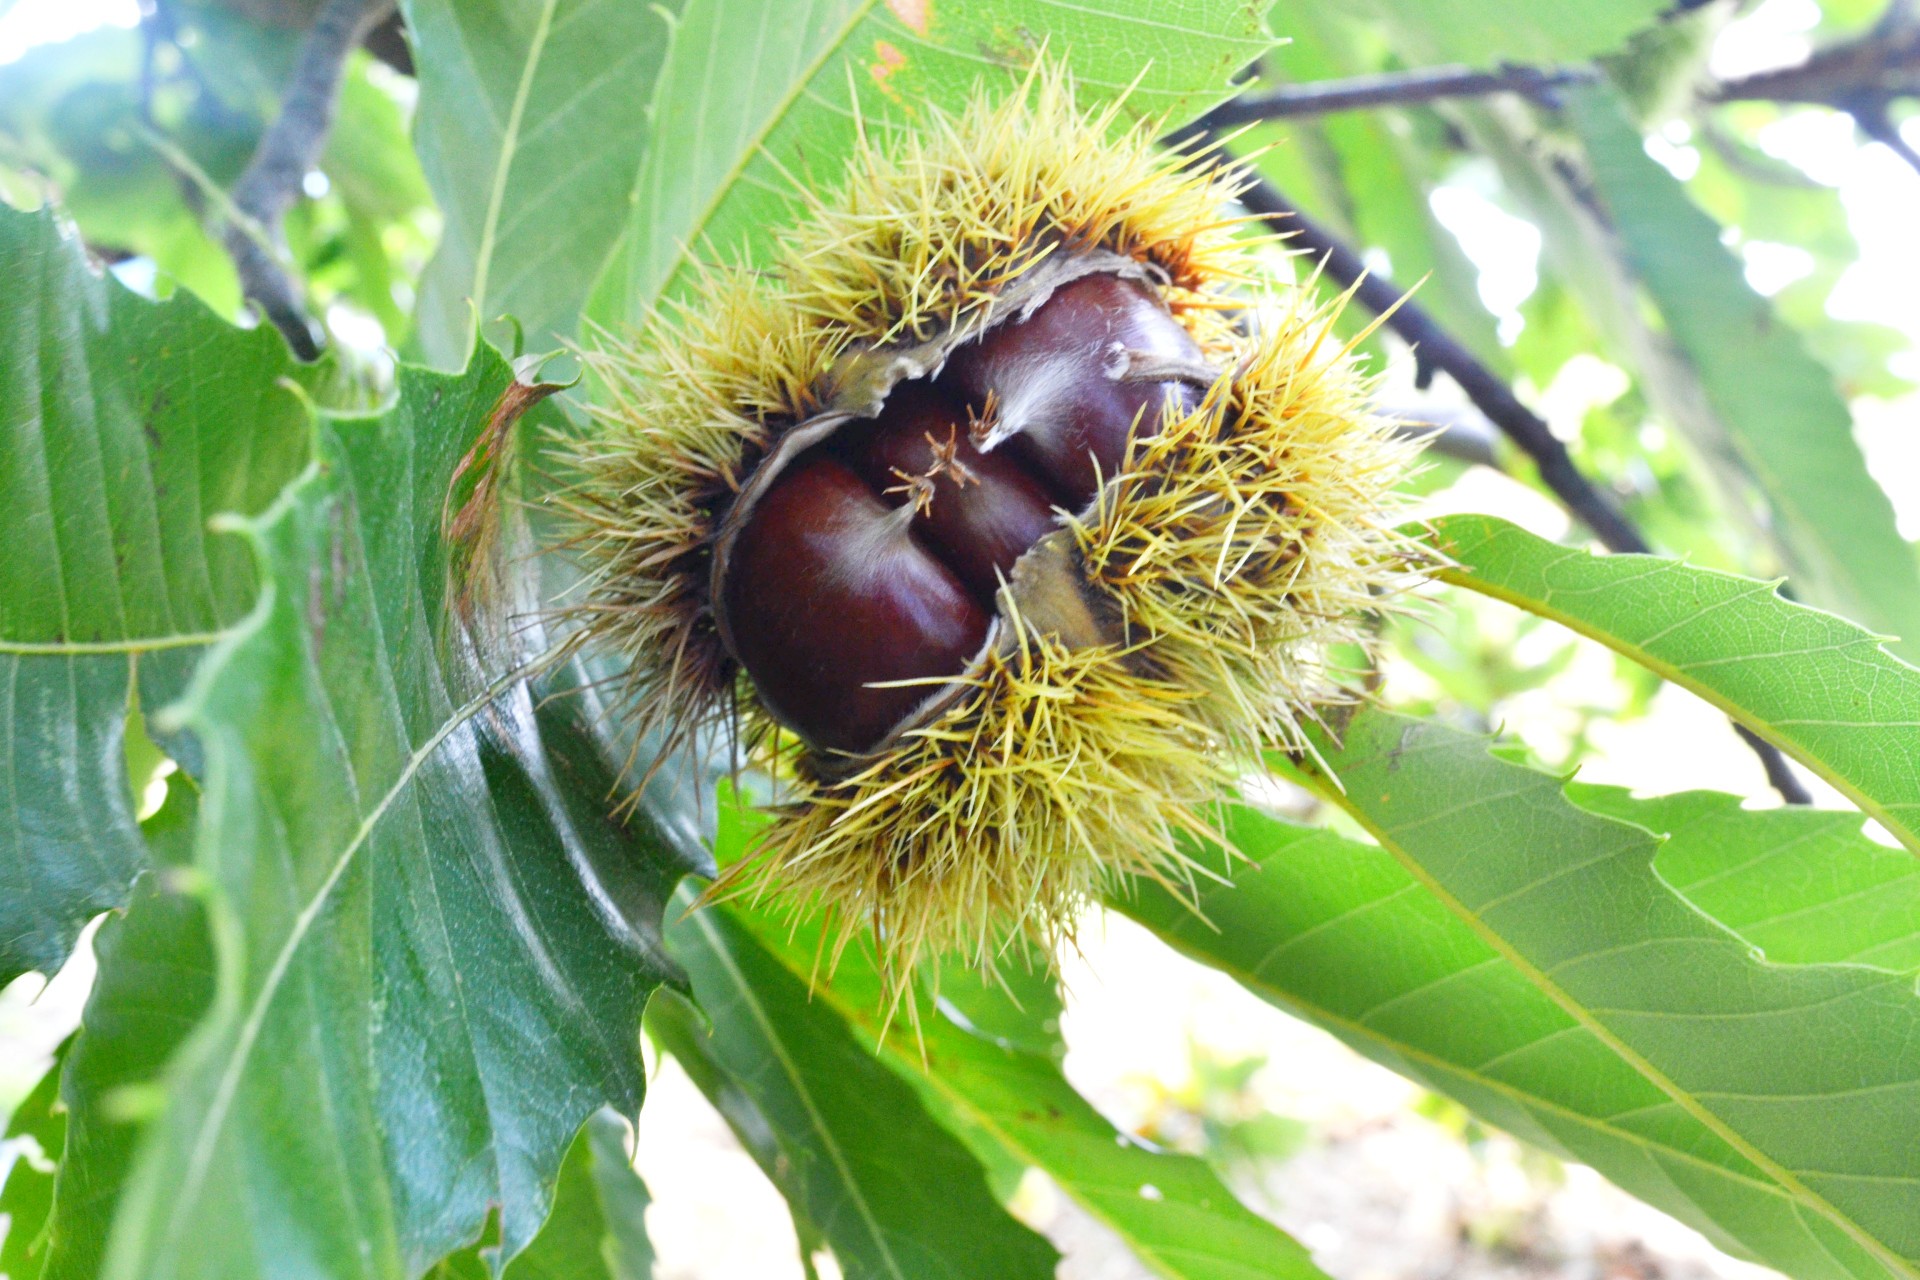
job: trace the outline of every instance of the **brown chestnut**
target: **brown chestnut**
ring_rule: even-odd
[[[758,500],[731,548],[723,602],[735,652],[774,717],[815,747],[854,753],[870,750],[945,682],[959,674],[985,641],[990,618],[957,577],[922,546],[909,529],[909,512],[890,509],[852,469],[828,455],[817,453],[798,459]],[[875,683],[919,679],[921,684],[880,688]]]
[[[952,353],[942,379],[964,402],[981,406],[991,393],[995,407],[990,439],[1025,459],[1075,511],[1091,500],[1099,483],[1123,467],[1129,437],[1136,428],[1144,437],[1158,432],[1164,405],[1171,399],[1182,414],[1199,404],[1203,390],[1186,379],[1138,379],[1129,372],[1171,364],[1203,369],[1205,355],[1148,284],[1117,275],[1096,273],[1060,287],[1026,318],[1006,320]]]
[[[1049,491],[1006,452],[981,453],[969,439],[969,416],[966,410],[923,382],[898,385],[871,428],[854,435],[855,464],[865,480],[895,504],[915,503],[914,528],[983,605],[991,607],[1000,582],[1023,552],[1056,527],[1057,517]]]

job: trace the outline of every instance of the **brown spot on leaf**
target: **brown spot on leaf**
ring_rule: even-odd
[[[869,65],[869,71],[877,84],[886,90],[890,78],[906,65],[907,60],[905,56],[896,46],[885,40],[876,40],[874,47],[877,60]]]
[[[887,7],[899,20],[917,33],[924,36],[928,33],[931,7],[931,0],[887,0]]]

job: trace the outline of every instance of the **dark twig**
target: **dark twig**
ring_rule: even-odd
[[[284,267],[283,217],[301,193],[304,179],[318,161],[332,123],[345,61],[368,29],[390,9],[392,0],[326,0],[302,43],[291,80],[282,97],[280,109],[230,196],[234,212],[222,238],[241,280],[244,293],[285,336],[294,353],[303,361],[317,358],[321,340],[305,310],[298,286]]]
[[[1865,137],[1883,144],[1920,172],[1920,152],[1903,138],[1890,111],[1895,101],[1920,96],[1920,7],[1909,0],[1891,0],[1878,23],[1863,36],[1819,49],[1800,62],[1702,87],[1699,98],[1708,103],[1755,100],[1823,105],[1851,114]],[[1545,67],[1509,64],[1493,70],[1443,66],[1285,86],[1242,95],[1222,104],[1199,121],[1197,126],[1214,132],[1254,122],[1387,106],[1410,106],[1455,98],[1515,94],[1552,107],[1556,88],[1600,79],[1600,71],[1592,65]]]
[[[1791,768],[1782,752],[1739,721],[1731,721],[1735,732],[1754,752],[1761,762],[1769,783],[1787,804],[1810,805],[1814,798]]]
[[[1885,146],[1919,173],[1920,152],[1903,137],[1891,113],[1895,101],[1920,96],[1920,20],[1908,0],[1892,0],[1874,27],[1861,37],[1816,50],[1801,62],[1717,84],[1705,95],[1709,101],[1765,100],[1827,106],[1851,115],[1862,135]]]
[[[1920,152],[1907,142],[1898,125],[1892,118],[1888,105],[1885,101],[1861,101],[1850,104],[1837,104],[1852,116],[1858,129],[1870,139],[1883,145],[1920,174]]]
[[[1511,93],[1539,100],[1561,85],[1593,81],[1598,73],[1591,66],[1546,68],[1511,64],[1493,71],[1447,66],[1294,85],[1239,96],[1217,107],[1198,123],[1212,131],[1257,121],[1306,116],[1391,105],[1415,105],[1441,99]]]
[[[1799,63],[1721,82],[1704,93],[1709,101],[1757,100],[1834,106],[1844,110],[1865,98],[1885,102],[1920,92],[1920,24],[1895,23],[1879,26],[1863,37],[1816,50]]]
[[[1319,262],[1327,279],[1354,292],[1355,299],[1372,312],[1386,317],[1385,324],[1416,350],[1417,359],[1451,377],[1489,420],[1535,462],[1544,483],[1612,552],[1651,553],[1651,546],[1611,500],[1580,472],[1565,447],[1544,421],[1516,398],[1508,385],[1444,330],[1434,318],[1386,278],[1370,272],[1350,248],[1292,208],[1280,192],[1257,175],[1240,197],[1244,206]],[[1736,723],[1734,727],[1759,758],[1770,782],[1788,804],[1807,804],[1812,799],[1777,748]]]
[[[1448,374],[1495,426],[1534,461],[1546,486],[1613,551],[1646,553],[1651,549],[1613,502],[1579,471],[1565,447],[1539,416],[1522,404],[1508,386],[1391,281],[1367,270],[1358,255],[1321,227],[1290,208],[1282,194],[1263,179],[1257,178],[1241,197],[1242,203],[1276,230],[1288,234],[1290,247],[1301,249],[1323,264],[1324,276],[1343,288],[1354,288],[1357,301],[1376,314],[1390,315],[1386,324],[1416,350],[1419,361]]]

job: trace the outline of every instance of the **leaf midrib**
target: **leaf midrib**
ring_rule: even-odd
[[[767,139],[786,118],[794,104],[830,60],[842,52],[852,34],[872,13],[879,0],[862,0],[841,27],[823,46],[819,54],[807,64],[740,150],[738,156],[716,185],[709,199],[678,242],[678,246],[669,256],[659,283],[658,294],[663,295],[691,258],[694,249],[704,238],[706,228],[755,157],[760,155]]]
[[[1316,779],[1315,793],[1353,818],[1432,894],[1539,989],[1644,1078],[1668,1095],[1676,1104],[1776,1181],[1792,1200],[1821,1214],[1891,1271],[1910,1280],[1920,1280],[1920,1269],[1892,1252],[1889,1247],[1697,1101],[1696,1096],[1683,1089],[1646,1058],[1623,1041],[1541,969],[1521,954],[1499,933],[1447,889],[1398,843],[1395,837],[1350,800],[1343,789]]]
[[[509,175],[517,157],[519,133],[527,103],[559,0],[544,0],[503,132],[476,257],[472,301],[475,306],[484,310],[492,256]]]
[[[706,937],[710,949],[725,968],[743,1004],[749,1012],[805,1109],[813,1129],[840,1176],[841,1181],[892,1274],[900,1280],[909,1280],[889,1246],[879,1222],[846,1161],[844,1153],[814,1102],[804,1075],[793,1061],[753,988],[735,962],[725,939],[715,926],[710,910],[694,911],[691,916]]]
[[[1311,1022],[1338,1029],[1389,1048],[1396,1054],[1448,1074],[1464,1077],[1528,1110],[1545,1110],[1605,1136],[1629,1143],[1657,1157],[1679,1160],[1708,1173],[1736,1181],[1761,1192],[1793,1200],[1779,1184],[1759,1180],[1688,1151],[1660,1144],[1648,1136],[1611,1125],[1605,1120],[1574,1109],[1561,1102],[1527,1092],[1507,1082],[1484,1074],[1484,1066],[1473,1069],[1323,1006],[1299,998],[1261,978],[1258,974],[1190,943],[1183,936],[1152,929],[1155,935],[1179,952],[1226,975],[1270,1001]],[[1535,1047],[1550,1037],[1542,1037],[1494,1058],[1489,1063]],[[1550,1036],[1587,1028],[1581,1025],[1558,1028]]]
[[[398,800],[427,761],[454,732],[527,675],[524,664],[505,672],[467,703],[455,709],[425,742],[412,751],[397,777],[362,820],[328,872],[297,916],[239,1027],[229,1061],[220,1078],[173,1201],[175,1209],[192,1204],[206,1178],[216,1144],[238,1091],[240,1081],[271,1006],[292,965],[293,958],[343,875],[382,818]],[[222,655],[265,626],[275,604],[279,585],[270,577],[262,584],[259,599],[249,620],[226,636],[221,649],[207,659],[202,671],[218,670]],[[311,465],[307,474],[248,529],[258,538],[258,530],[272,523],[281,508],[318,470]]]
[[[0,653],[24,656],[72,656],[130,654],[214,645],[232,636],[235,631],[230,628],[216,631],[128,638],[108,641],[59,641],[35,642],[0,639]]]

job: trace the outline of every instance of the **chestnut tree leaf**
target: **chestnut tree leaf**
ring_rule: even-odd
[[[1584,811],[1568,801],[1557,778],[1494,757],[1478,735],[1371,710],[1353,718],[1339,747],[1324,742],[1326,766],[1340,784],[1326,789],[1413,877],[1525,980],[1664,1098],[1648,1111],[1695,1121],[1789,1195],[1799,1216],[1834,1228],[1893,1275],[1920,1276],[1920,995],[1911,976],[1854,965],[1774,965],[1671,889],[1652,868],[1657,840],[1644,829]]]
[[[1142,881],[1112,903],[1188,955],[1233,976],[1262,999],[1321,1027],[1392,1070],[1461,1102],[1483,1119],[1539,1147],[1593,1167],[1616,1184],[1701,1231],[1720,1248],[1804,1280],[1882,1280],[1911,1273],[1881,1258],[1672,1097],[1623,1053],[1444,904],[1388,849],[1235,807],[1227,810],[1223,833],[1244,856],[1229,885],[1202,885],[1197,912],[1160,887]],[[1501,777],[1476,777],[1480,790],[1441,792],[1426,802],[1448,804],[1473,795],[1499,840],[1487,843],[1440,820],[1433,835],[1474,856],[1496,856],[1548,833],[1515,808],[1514,779],[1562,822],[1652,851],[1652,839],[1634,829],[1569,811],[1550,795],[1554,781],[1500,764]],[[1744,832],[1754,843],[1662,850],[1653,870],[1666,879],[1670,855],[1694,883],[1720,874],[1743,887],[1722,889],[1723,901],[1783,902],[1798,883],[1787,863],[1753,855],[1804,834],[1806,814],[1756,812]],[[1575,903],[1549,926],[1562,939],[1576,934],[1602,898]],[[1664,820],[1658,805],[1609,796],[1612,808],[1646,826]],[[1783,1062],[1817,1051],[1784,1033],[1773,1044]],[[1540,855],[1577,864],[1588,847],[1539,844]],[[1658,963],[1642,962],[1637,981],[1652,990],[1671,983]],[[1479,741],[1458,748],[1476,770],[1497,768]],[[1387,795],[1433,781],[1394,773]],[[1748,959],[1749,972],[1781,972]]]
[[[1648,152],[1616,93],[1602,85],[1570,92],[1565,116],[1587,148],[1591,196],[1613,232],[1612,242],[1657,311],[1667,339],[1696,379],[1706,405],[1677,419],[1720,474],[1741,479],[1739,508],[1756,489],[1770,514],[1755,526],[1773,545],[1797,594],[1909,643],[1920,654],[1920,560],[1896,527],[1893,505],[1869,472],[1852,430],[1852,416],[1829,371],[1810,354],[1802,338],[1747,281],[1742,263],[1723,240],[1723,229]]]
[[[1575,6],[1544,6],[1525,0],[1362,0],[1360,11],[1376,17],[1389,42],[1409,56],[1429,63],[1446,62],[1488,67],[1506,63],[1549,63],[1579,60],[1618,49],[1630,36],[1673,9],[1670,0],[1606,0]],[[1287,8],[1285,4],[1273,14],[1277,31],[1286,32]]]
[[[300,396],[282,381],[294,368],[284,344],[270,328],[244,331],[222,322],[188,293],[156,304],[93,272],[80,245],[49,211],[27,214],[0,205],[0,517],[8,536],[0,562],[0,961],[0,985],[26,969],[57,970],[86,918],[126,901],[127,886],[145,863],[122,751],[129,704],[153,707],[175,698],[201,651],[244,615],[253,596],[255,568],[242,540],[207,532],[210,516],[262,511],[306,460],[310,425]]]
[[[67,1117],[40,1280],[87,1280],[97,1277],[122,1187],[138,1152],[142,1116],[153,1113],[166,1065],[213,1003],[217,981],[212,941],[204,902],[167,873],[155,871],[140,876],[125,912],[108,916],[92,943],[101,965],[62,1073],[61,1098]],[[172,786],[166,808],[152,820],[168,827],[154,842],[156,863],[167,864],[175,846],[186,853],[194,811],[190,786]]]
[[[1638,798],[1620,788],[1573,783],[1567,793],[1582,808],[1645,827],[1666,837],[1655,862],[1658,874],[1694,904],[1778,963],[1853,963],[1909,973],[1920,971],[1920,861],[1904,850],[1879,844],[1864,833],[1862,814],[1796,806],[1767,810],[1746,809],[1738,796],[1702,791]]]
[[[70,1038],[57,1051],[54,1063],[7,1117],[4,1133],[0,1135],[0,1274],[12,1280],[40,1280],[45,1262],[55,1174],[66,1127],[65,1117],[57,1105],[60,1064],[72,1042]]]
[[[1094,103],[1125,91],[1135,112],[1189,119],[1230,93],[1229,78],[1272,45],[1262,23],[1265,0],[1123,0],[1095,5],[1049,0],[810,0],[771,6],[756,0],[690,0],[674,27],[673,39],[653,90],[654,141],[638,168],[626,237],[595,292],[590,315],[614,326],[638,319],[665,297],[682,295],[694,282],[697,262],[760,258],[777,228],[793,218],[795,186],[832,187],[861,127],[881,131],[930,109],[957,109],[982,81],[1012,87],[1042,49],[1071,66],[1084,99]]]
[[[628,1151],[630,1128],[618,1114],[605,1108],[591,1116],[570,1147],[555,1186],[552,1212],[534,1240],[500,1272],[500,1280],[651,1280],[654,1257],[643,1219],[650,1197]],[[435,1280],[494,1280],[484,1249],[474,1246],[441,1261],[430,1275]]]
[[[546,641],[538,625],[468,629],[451,606],[442,508],[456,464],[515,378],[491,347],[458,376],[403,368],[392,408],[370,416],[319,415],[317,459],[262,517],[237,523],[260,557],[261,589],[252,613],[215,646],[168,717],[197,736],[205,757],[191,872],[207,903],[216,978],[210,1009],[165,1071],[112,1227],[102,1274],[111,1277],[411,1277],[478,1235],[493,1208],[503,1261],[524,1249],[546,1217],[561,1160],[587,1116],[605,1104],[633,1115],[644,1085],[637,1036],[642,1006],[669,967],[657,931],[673,869],[659,844],[605,816],[612,776],[580,739],[578,700],[544,700],[525,679]]]
[[[861,1034],[819,1000],[808,1000],[807,977],[793,972],[724,908],[695,909],[699,893],[685,885],[675,901],[667,942],[688,975],[707,1027],[683,1018],[669,1030],[668,1047],[689,1037],[709,1037],[711,1052],[695,1044],[690,1072],[704,1087],[742,1091],[768,1130],[763,1140],[748,1143],[792,1205],[828,1241],[848,1280],[1018,1280],[1053,1276],[1057,1255],[1047,1242],[1009,1216],[990,1194],[985,1171],[961,1142],[935,1122],[911,1087],[876,1060]]]
[[[419,284],[418,343],[431,364],[457,369],[471,348],[475,325],[509,314],[521,323],[530,350],[547,350],[575,334],[581,305],[629,216],[627,200],[651,136],[652,92],[682,0],[649,4],[600,0],[402,0],[421,87],[414,142],[445,221],[440,243]]]
[[[1776,585],[1654,556],[1601,556],[1558,545],[1492,516],[1455,516],[1433,522],[1434,543],[1454,564],[1438,572],[1441,579],[1508,602],[1589,636],[1720,707],[1833,784],[1913,851],[1920,853],[1920,672],[1888,652],[1879,639],[1852,622],[1781,598]]]

